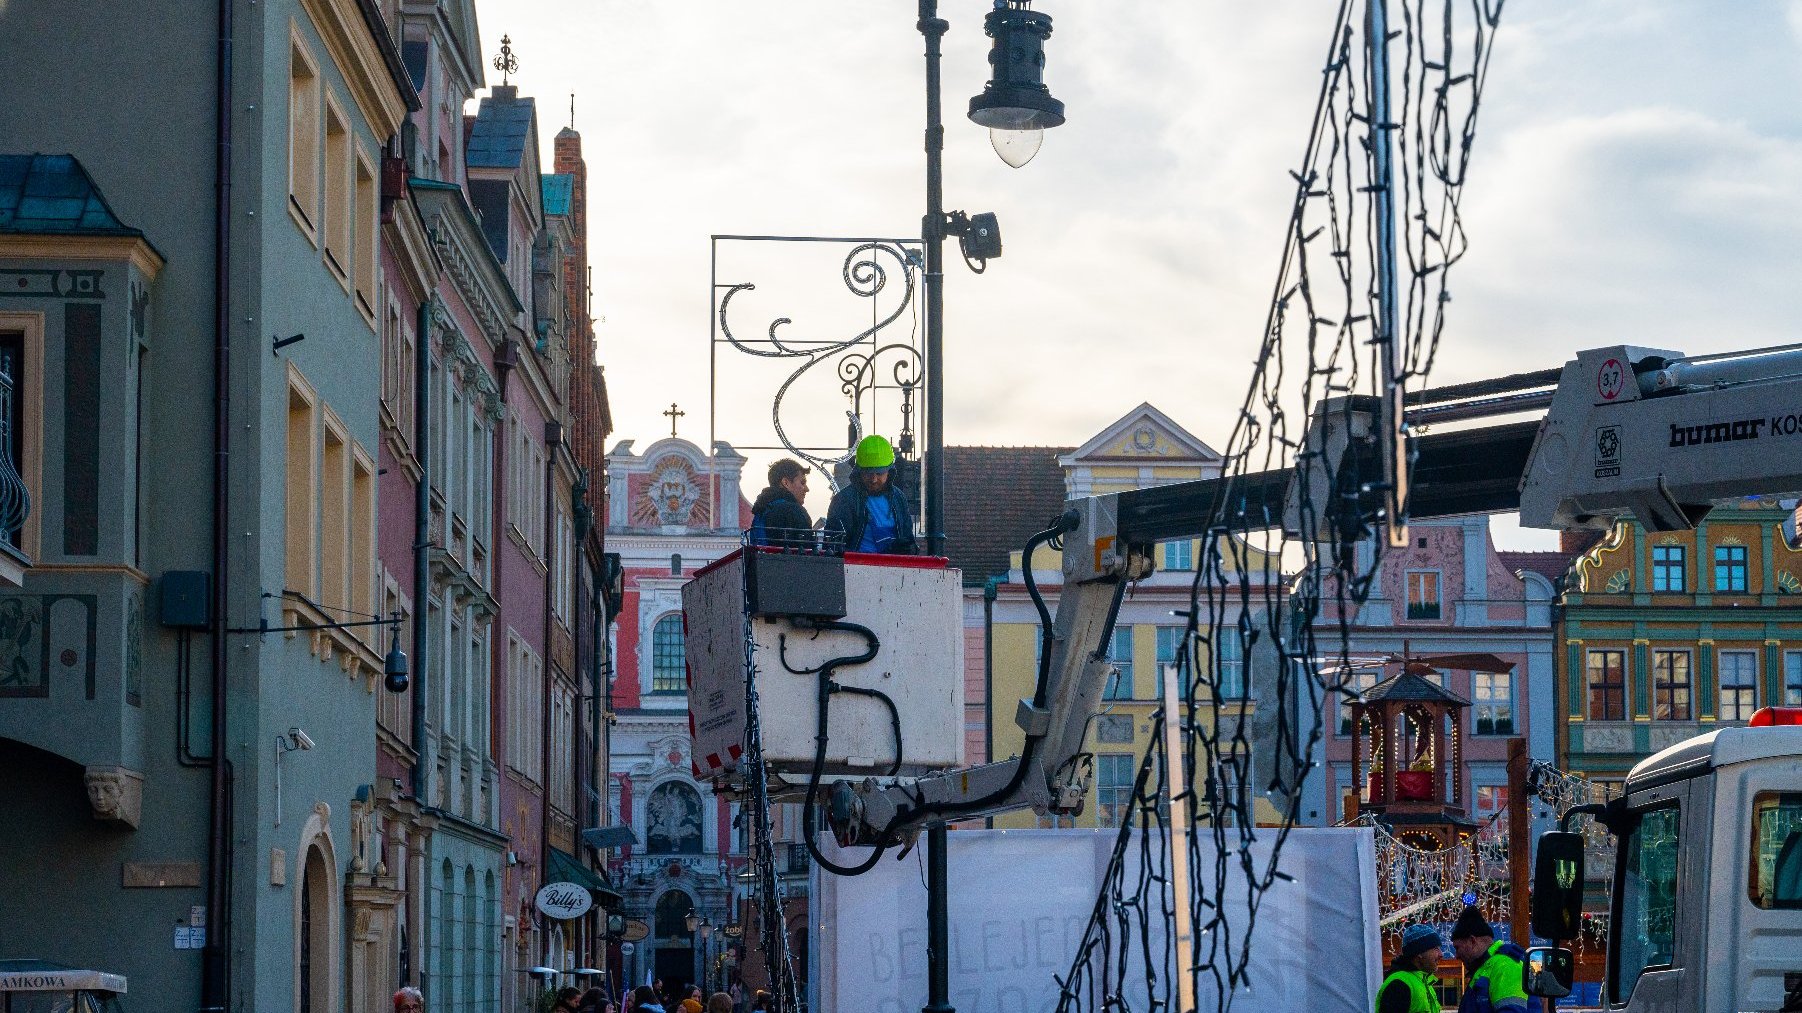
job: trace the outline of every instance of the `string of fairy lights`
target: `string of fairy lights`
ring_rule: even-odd
[[[1316,110],[1299,167],[1283,257],[1248,391],[1224,454],[1226,479],[1277,469],[1295,469],[1301,493],[1293,527],[1310,538],[1265,535],[1269,517],[1250,514],[1228,481],[1214,511],[1220,525],[1205,542],[1191,597],[1187,648],[1178,658],[1179,713],[1159,719],[1180,721],[1185,785],[1197,810],[1196,832],[1185,835],[1193,883],[1187,897],[1171,897],[1168,786],[1160,734],[1151,737],[1096,905],[1068,972],[1060,977],[1059,1013],[1167,1008],[1172,1002],[1179,963],[1193,976],[1185,987],[1223,1011],[1246,989],[1259,909],[1272,884],[1288,878],[1281,868],[1282,845],[1298,819],[1311,757],[1339,700],[1351,693],[1351,621],[1370,591],[1384,552],[1382,536],[1339,515],[1340,490],[1380,487],[1382,478],[1318,453],[1302,440],[1311,416],[1329,404],[1349,413],[1352,394],[1383,395],[1377,330],[1383,296],[1396,299],[1403,386],[1420,387],[1431,368],[1445,329],[1451,270],[1468,248],[1460,210],[1502,0],[1405,3],[1384,37],[1393,101],[1388,123],[1372,123],[1368,98],[1375,71],[1367,42],[1368,6],[1344,0],[1333,22]],[[1388,836],[1385,855],[1408,904],[1457,902],[1480,869],[1506,868],[1505,842],[1486,831],[1462,853],[1428,858]],[[1386,142],[1396,146],[1394,217],[1400,283],[1392,294],[1379,289],[1375,149]],[[1247,708],[1233,705],[1226,658],[1262,672],[1257,710],[1297,716],[1259,733]],[[1193,930],[1187,959],[1177,962],[1168,918],[1176,904],[1186,905]],[[1299,560],[1299,578],[1284,571]]]

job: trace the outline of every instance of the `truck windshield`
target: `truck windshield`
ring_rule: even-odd
[[[1762,909],[1802,909],[1802,793],[1759,792],[1754,798],[1752,825],[1752,859],[1750,871],[1750,896],[1753,903]]]
[[[1621,869],[1615,894],[1612,927],[1616,942],[1613,973],[1609,975],[1612,1002],[1625,1003],[1640,976],[1647,970],[1670,966],[1674,955],[1680,814],[1676,806],[1644,812],[1621,843]]]

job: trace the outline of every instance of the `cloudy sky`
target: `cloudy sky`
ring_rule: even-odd
[[[1250,373],[1283,241],[1283,230],[1337,0],[1175,4],[1120,0],[1041,0],[1035,8],[1056,18],[1045,77],[1069,115],[1025,169],[1008,169],[962,113],[987,76],[982,0],[940,0],[952,30],[945,40],[946,207],[999,213],[1006,254],[978,278],[951,256],[947,284],[947,440],[951,443],[1076,445],[1143,400],[1154,403],[1206,441],[1222,446]],[[1759,0],[1507,0],[1464,204],[1473,249],[1451,278],[1455,303],[1435,383],[1559,365],[1578,349],[1620,341],[1698,352],[1791,342],[1802,332],[1802,3]],[[916,235],[923,202],[923,63],[911,0],[585,0],[477,0],[487,55],[508,32],[521,64],[514,83],[539,99],[544,146],[568,119],[571,92],[590,170],[589,226],[599,340],[620,437],[645,443],[669,432],[661,411],[679,401],[684,436],[706,437],[710,396],[710,235]],[[870,314],[839,282],[837,254],[734,244],[722,254],[721,282],[757,282],[733,313],[750,334],[785,316],[792,337],[837,338]],[[738,445],[770,442],[768,401],[780,376],[722,356],[715,433]],[[805,381],[788,418],[805,440],[842,439],[843,417],[836,380]],[[1505,544],[1547,544],[1509,529]]]

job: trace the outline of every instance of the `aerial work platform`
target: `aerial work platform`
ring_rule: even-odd
[[[791,799],[805,790],[818,760],[821,692],[827,698],[826,745],[819,773],[825,778],[908,777],[962,765],[964,741],[961,572],[937,557],[818,552],[748,546],[699,571],[682,589],[695,774],[732,793],[747,790],[742,768],[748,752],[747,677],[757,690],[762,752],[772,795]]]

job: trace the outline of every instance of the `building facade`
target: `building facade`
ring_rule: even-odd
[[[1345,618],[1331,601],[1325,602],[1316,624],[1322,673],[1345,682],[1345,692],[1330,700],[1323,718],[1323,775],[1318,799],[1320,821],[1329,824],[1352,818],[1369,798],[1369,786],[1352,784],[1352,702],[1365,691],[1403,673],[1405,659],[1427,659],[1428,680],[1469,704],[1459,710],[1462,769],[1455,772],[1449,788],[1472,819],[1480,822],[1506,810],[1508,740],[1524,736],[1531,759],[1554,761],[1556,725],[1553,610],[1558,582],[1572,557],[1564,552],[1501,552],[1495,548],[1486,516],[1410,522],[1408,548],[1384,548],[1367,599]],[[1360,568],[1369,568],[1375,552],[1367,541],[1358,546]],[[1342,628],[1352,668],[1341,672],[1339,648]],[[1431,660],[1442,655],[1451,660],[1442,665]],[[1494,671],[1473,670],[1472,665],[1485,665]]]
[[[1559,660],[1558,755],[1564,768],[1616,788],[1633,764],[1660,749],[1715,728],[1743,723],[1761,705],[1802,704],[1802,553],[1788,548],[1779,529],[1788,512],[1773,500],[1755,499],[1715,510],[1691,532],[1651,532],[1625,521],[1579,557],[1563,599]]]
[[[620,822],[633,826],[639,841],[618,853],[611,866],[628,915],[649,931],[620,966],[628,981],[662,980],[670,987],[717,983],[727,926],[735,923],[741,859],[733,822],[737,809],[698,777],[691,753],[681,590],[696,570],[737,550],[750,520],[750,505],[740,488],[744,459],[722,441],[708,454],[689,441],[671,437],[636,452],[631,441],[621,442],[608,457],[608,547],[621,558],[624,606],[615,626],[613,710],[617,717],[611,751],[612,804]]]

